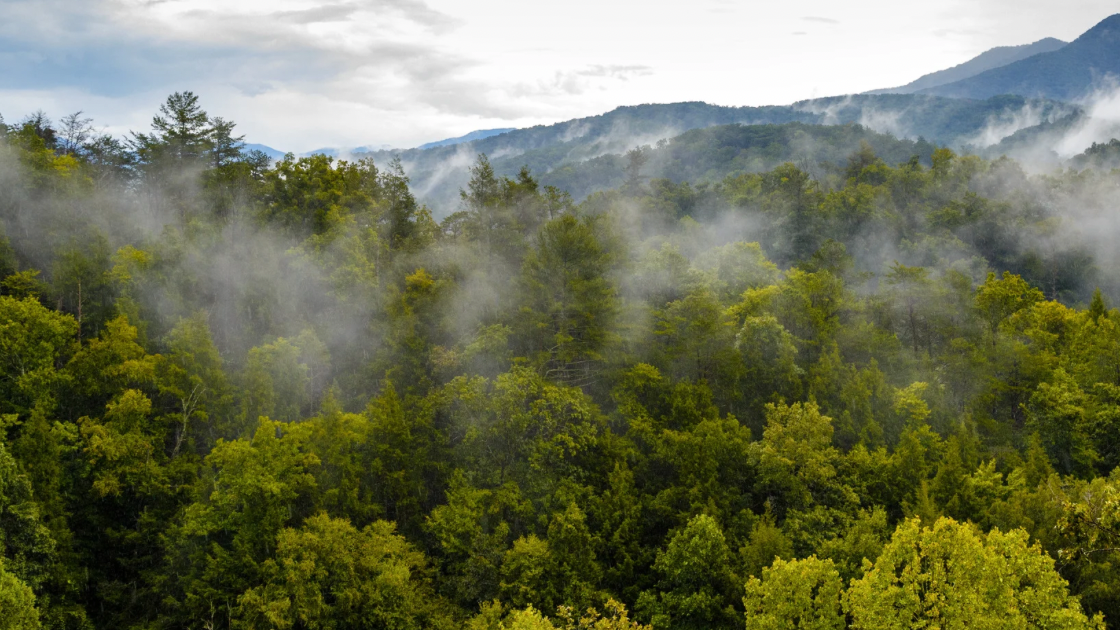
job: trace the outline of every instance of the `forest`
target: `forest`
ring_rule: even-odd
[[[580,199],[527,168],[505,177],[480,153],[454,208],[419,204],[402,162],[288,156],[276,162],[244,148],[233,122],[207,113],[195,93],[169,95],[147,129],[122,138],[101,134],[79,111],[56,122],[39,112],[0,127],[0,630],[344,630],[357,629],[576,630],[980,628],[1120,628],[1120,311],[1112,307],[1120,297],[1120,171],[1114,169],[1115,143],[1095,146],[1078,167],[1031,175],[1013,160],[960,154],[931,144],[887,139],[858,127],[716,127],[605,159],[617,184]],[[759,155],[782,157],[809,133],[817,158],[711,174],[728,137],[764,137]]]

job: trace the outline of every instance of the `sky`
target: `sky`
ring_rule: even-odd
[[[147,130],[158,105],[173,91],[192,90],[210,114],[235,121],[246,140],[297,153],[324,147],[392,146],[404,148],[481,129],[533,126],[598,114],[622,105],[692,101],[729,105],[771,105],[905,84],[923,74],[959,64],[992,47],[1029,43],[1048,36],[1070,41],[1118,9],[1114,0],[946,0],[931,2],[810,0],[754,1],[718,0],[567,0],[551,3],[499,0],[0,0],[0,113],[9,124],[40,108],[55,119],[81,109],[103,131],[116,135]]]

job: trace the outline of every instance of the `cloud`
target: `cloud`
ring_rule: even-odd
[[[479,102],[477,98],[448,99],[445,94],[450,88],[480,93],[479,87],[457,79],[475,63],[466,56],[441,51],[429,38],[408,36],[414,30],[437,31],[454,25],[454,20],[415,0],[370,0],[255,12],[238,5],[229,9],[198,3],[168,2],[139,4],[125,0],[95,0],[71,11],[70,3],[59,0],[35,2],[0,0],[0,10],[16,18],[0,26],[0,61],[6,69],[0,76],[0,89],[19,90],[79,89],[98,96],[124,97],[154,90],[220,85],[232,87],[247,95],[259,95],[285,86],[380,105],[423,103],[444,111],[459,111]],[[372,92],[367,88],[384,87],[403,84],[404,90]],[[45,11],[65,16],[58,21],[42,20]],[[485,114],[494,108],[474,108],[471,113]]]
[[[638,76],[646,76],[652,74],[653,70],[649,66],[639,65],[594,65],[575,73],[580,76],[610,78],[624,80],[628,80],[633,77]]]
[[[273,12],[268,17],[276,20],[298,24],[307,24],[345,21],[351,18],[359,8],[352,4],[330,4],[322,6],[306,9]]]
[[[552,95],[562,95],[577,96],[595,88],[604,88],[608,83],[629,81],[635,78],[647,76],[654,74],[654,68],[643,65],[610,65],[594,64],[580,68],[564,71],[556,71],[550,78],[533,83],[520,83],[507,91],[508,95],[517,98],[536,98]]]
[[[376,5],[385,4],[391,6],[412,20],[436,30],[442,30],[460,25],[461,21],[431,8],[426,4],[418,0],[386,0],[382,3],[376,1],[366,3]]]
[[[428,72],[439,64],[450,70],[463,66],[464,58],[439,52],[433,44],[402,34],[418,29],[434,31],[452,26],[456,21],[415,0],[368,0],[327,4],[316,7],[259,11],[245,10],[240,2],[230,7],[183,2],[139,3],[122,0],[94,0],[80,5],[62,0],[0,0],[0,11],[10,16],[0,27],[0,56],[9,63],[0,79],[0,87],[17,88],[79,87],[92,92],[122,95],[143,90],[171,78],[183,82],[210,80],[232,83],[327,81],[359,69],[394,69],[404,63],[417,63]],[[43,20],[45,14],[60,15],[59,19]]]

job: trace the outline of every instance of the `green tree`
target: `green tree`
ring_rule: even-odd
[[[132,143],[142,159],[152,160],[154,152],[159,151],[159,157],[169,157],[179,164],[188,165],[203,158],[210,147],[211,128],[209,115],[199,106],[199,97],[191,91],[172,93],[159,108],[159,112],[152,120],[152,134],[134,133]]]
[[[844,586],[839,574],[830,560],[819,560],[815,556],[802,560],[785,561],[778,558],[771,567],[763,569],[761,578],[753,577],[747,582],[744,603],[746,610],[746,626],[748,630],[776,630],[786,628],[821,630],[841,630],[847,626],[841,607]]]
[[[193,317],[181,320],[169,333],[166,340],[169,350],[158,363],[156,369],[158,389],[166,404],[168,418],[174,428],[170,455],[175,458],[187,445],[199,453],[205,452],[205,445],[220,437],[230,437],[234,429],[229,425],[230,397],[229,386],[223,367],[223,360],[212,339],[205,314],[199,313]]]
[[[425,557],[394,531],[393,523],[380,520],[359,531],[347,521],[320,514],[308,519],[300,529],[285,528],[277,535],[275,555],[262,566],[263,585],[248,589],[238,599],[237,613],[243,627],[255,629],[309,628],[401,630],[454,627],[429,584]]]
[[[730,568],[730,553],[722,530],[714,518],[699,514],[673,536],[664,550],[658,554],[654,567],[660,578],[656,591],[647,591],[640,596],[635,608],[648,620],[653,628],[729,628],[738,625],[738,617],[730,603],[730,594],[738,589],[731,585],[737,581]]]
[[[846,508],[859,502],[851,489],[843,485],[837,474],[840,455],[832,444],[833,431],[831,418],[821,415],[818,407],[813,403],[794,403],[793,405],[771,404],[766,407],[767,423],[762,440],[752,445],[752,459],[757,462],[761,495],[768,496],[777,516],[782,517],[790,510],[807,510],[818,504]]]
[[[604,218],[563,216],[546,224],[538,234],[535,246],[526,257],[521,271],[521,283],[524,296],[521,315],[523,352],[546,363],[549,375],[561,382],[575,384],[588,383],[596,377],[596,368],[613,339],[613,324],[619,308],[616,288],[609,277],[615,259],[611,244],[604,233],[610,229]]]
[[[16,577],[4,569],[2,561],[0,563],[0,630],[38,630],[42,627],[40,623],[40,613],[36,606],[36,597],[30,588]]]
[[[988,325],[993,345],[1000,327],[1010,316],[1044,299],[1042,292],[1032,287],[1019,276],[1006,271],[1000,279],[992,271],[988,276],[986,282],[976,290],[976,306],[981,316]]]
[[[305,451],[303,431],[284,433],[284,424],[262,420],[251,438],[226,442],[219,440],[205,460],[195,490],[195,500],[184,508],[165,539],[170,566],[166,570],[174,576],[179,593],[175,600],[163,602],[171,619],[194,620],[203,619],[217,628],[229,628],[237,598],[261,579],[262,564],[275,553],[278,533],[310,514],[315,483],[311,470],[320,463],[316,456]]]
[[[9,296],[0,296],[0,406],[5,412],[25,412],[37,400],[53,400],[53,388],[58,379],[56,369],[64,354],[68,353],[78,328],[76,321],[70,316],[48,310],[34,298],[16,299]]]
[[[1051,459],[1063,473],[1083,472],[1097,462],[1098,456],[1092,447],[1090,421],[1086,408],[1088,400],[1074,379],[1059,367],[1054,373],[1050,383],[1040,383],[1037,389],[1031,396],[1028,406],[1027,428],[1038,434]]]
[[[845,601],[845,609],[852,618],[852,628],[910,628],[933,623],[943,628],[1007,628],[1026,627],[1049,628],[1103,628],[1103,619],[1087,619],[1076,598],[1068,594],[1068,586],[1054,568],[1054,561],[1037,546],[1029,546],[1027,533],[1021,530],[1005,533],[995,530],[984,536],[969,525],[943,518],[928,528],[921,527],[915,519],[900,525],[878,559],[873,564],[868,560],[864,577],[852,582]]]

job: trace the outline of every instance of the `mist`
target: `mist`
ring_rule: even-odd
[[[498,627],[526,617],[554,629],[578,605],[591,620],[633,618],[671,628],[737,628],[759,616],[741,596],[788,566],[817,563],[838,592],[856,592],[906,532],[956,531],[984,550],[981,532],[1014,531],[1017,549],[1062,589],[1065,620],[1120,612],[1120,601],[1078,577],[1105,574],[1096,559],[1055,564],[1071,543],[1052,537],[1057,516],[1084,504],[1083,490],[1115,482],[1120,302],[1120,170],[1116,169],[1117,91],[1077,104],[1010,96],[978,101],[906,95],[836,97],[774,108],[724,108],[698,103],[623,108],[595,117],[429,149],[282,158],[247,151],[232,122],[207,112],[194,93],[172,93],[147,128],[114,139],[36,113],[0,129],[0,438],[0,472],[35,533],[51,553],[24,554],[35,562],[0,564],[0,577],[26,584],[27,602],[56,628],[195,627],[230,630],[286,615],[316,588],[310,619],[331,619],[341,591],[361,614],[337,625],[359,627],[387,611],[415,627]],[[706,548],[717,550],[693,579],[678,576]],[[675,601],[706,602],[700,616]]]

